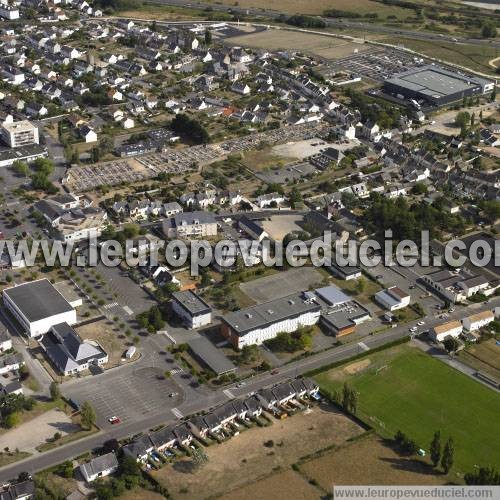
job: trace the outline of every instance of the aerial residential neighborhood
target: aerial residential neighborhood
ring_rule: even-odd
[[[201,0],[0,0],[0,499],[185,499],[364,498],[360,487],[397,488],[406,496],[439,491],[438,497],[500,495],[500,315],[500,272],[497,260],[500,225],[500,112],[498,96],[500,8],[494,0],[365,0],[325,2]]]

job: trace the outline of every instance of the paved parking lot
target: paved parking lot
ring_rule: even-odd
[[[117,415],[124,423],[136,421],[142,418],[167,411],[180,405],[184,399],[184,392],[173,378],[167,379],[163,378],[164,370],[158,367],[144,366],[140,365],[136,367],[120,368],[103,374],[72,382],[63,387],[65,395],[80,403],[88,400],[96,410],[98,426],[109,426],[107,419],[112,416]],[[172,393],[179,393],[173,397],[168,396]]]
[[[344,70],[354,74],[361,75],[377,81],[382,81],[393,75],[410,69],[418,64],[415,57],[398,50],[383,48],[374,48],[370,50],[336,60],[330,67],[334,73],[339,70]]]
[[[321,286],[321,282],[323,278],[322,274],[317,270],[311,267],[303,267],[274,274],[245,283],[240,284],[241,290],[247,295],[259,303],[265,302],[289,295],[301,291],[305,291],[312,285]]]

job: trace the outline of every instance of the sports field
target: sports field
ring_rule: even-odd
[[[498,429],[498,417],[500,413],[500,395],[424,353],[408,345],[404,345],[377,353],[361,360],[317,375],[316,379],[326,393],[340,388],[346,379],[359,393],[359,403],[358,416],[371,425],[383,436],[392,437],[399,428],[427,451],[434,432],[440,429],[443,440],[452,435],[455,443],[455,459],[454,472],[461,473],[473,470],[475,465],[498,465],[500,461],[500,433]]]

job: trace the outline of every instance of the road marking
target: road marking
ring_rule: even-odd
[[[183,414],[176,408],[174,408],[171,410],[174,415],[179,419],[183,418]]]
[[[182,368],[177,368],[175,369],[174,369],[170,371],[171,375],[175,375],[176,374],[184,372]]]
[[[124,311],[130,316],[131,315],[133,315],[133,312],[130,307],[126,306],[123,306]]]
[[[223,392],[227,397],[231,399],[235,398],[234,394],[228,389],[225,389]]]
[[[120,305],[116,302],[112,302],[114,303],[107,304],[102,307],[105,309],[112,309],[110,308]]]
[[[365,351],[371,350],[370,349],[365,343],[361,342],[359,342],[358,345],[360,347]]]

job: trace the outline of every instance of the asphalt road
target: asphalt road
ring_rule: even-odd
[[[362,342],[343,345],[302,359],[280,367],[277,373],[267,373],[247,379],[242,387],[234,386],[214,391],[201,387],[197,390],[189,387],[187,381],[182,379],[182,374],[175,375],[175,382],[182,386],[182,390],[190,392],[183,394],[183,402],[176,407],[177,415],[187,416],[197,412],[208,410],[234,397],[243,397],[262,388],[267,387],[329,364],[346,360],[363,351],[375,348],[402,338],[409,334],[409,328],[417,322],[413,322],[364,338]],[[4,467],[0,471],[0,482],[14,478],[21,472],[26,471],[32,473],[55,465],[65,460],[71,459],[91,449],[101,446],[105,441],[113,438],[122,439],[162,424],[172,424],[180,420],[166,406],[162,412],[151,414],[145,413],[135,420],[131,418],[117,426],[107,426],[97,434],[53,450]],[[495,297],[487,304],[473,304],[466,309],[458,308],[449,315],[449,320],[462,318],[468,313],[490,310],[500,305],[500,297]],[[427,317],[425,327],[420,327],[423,331],[444,321],[438,318]],[[126,376],[125,371],[121,375]]]

